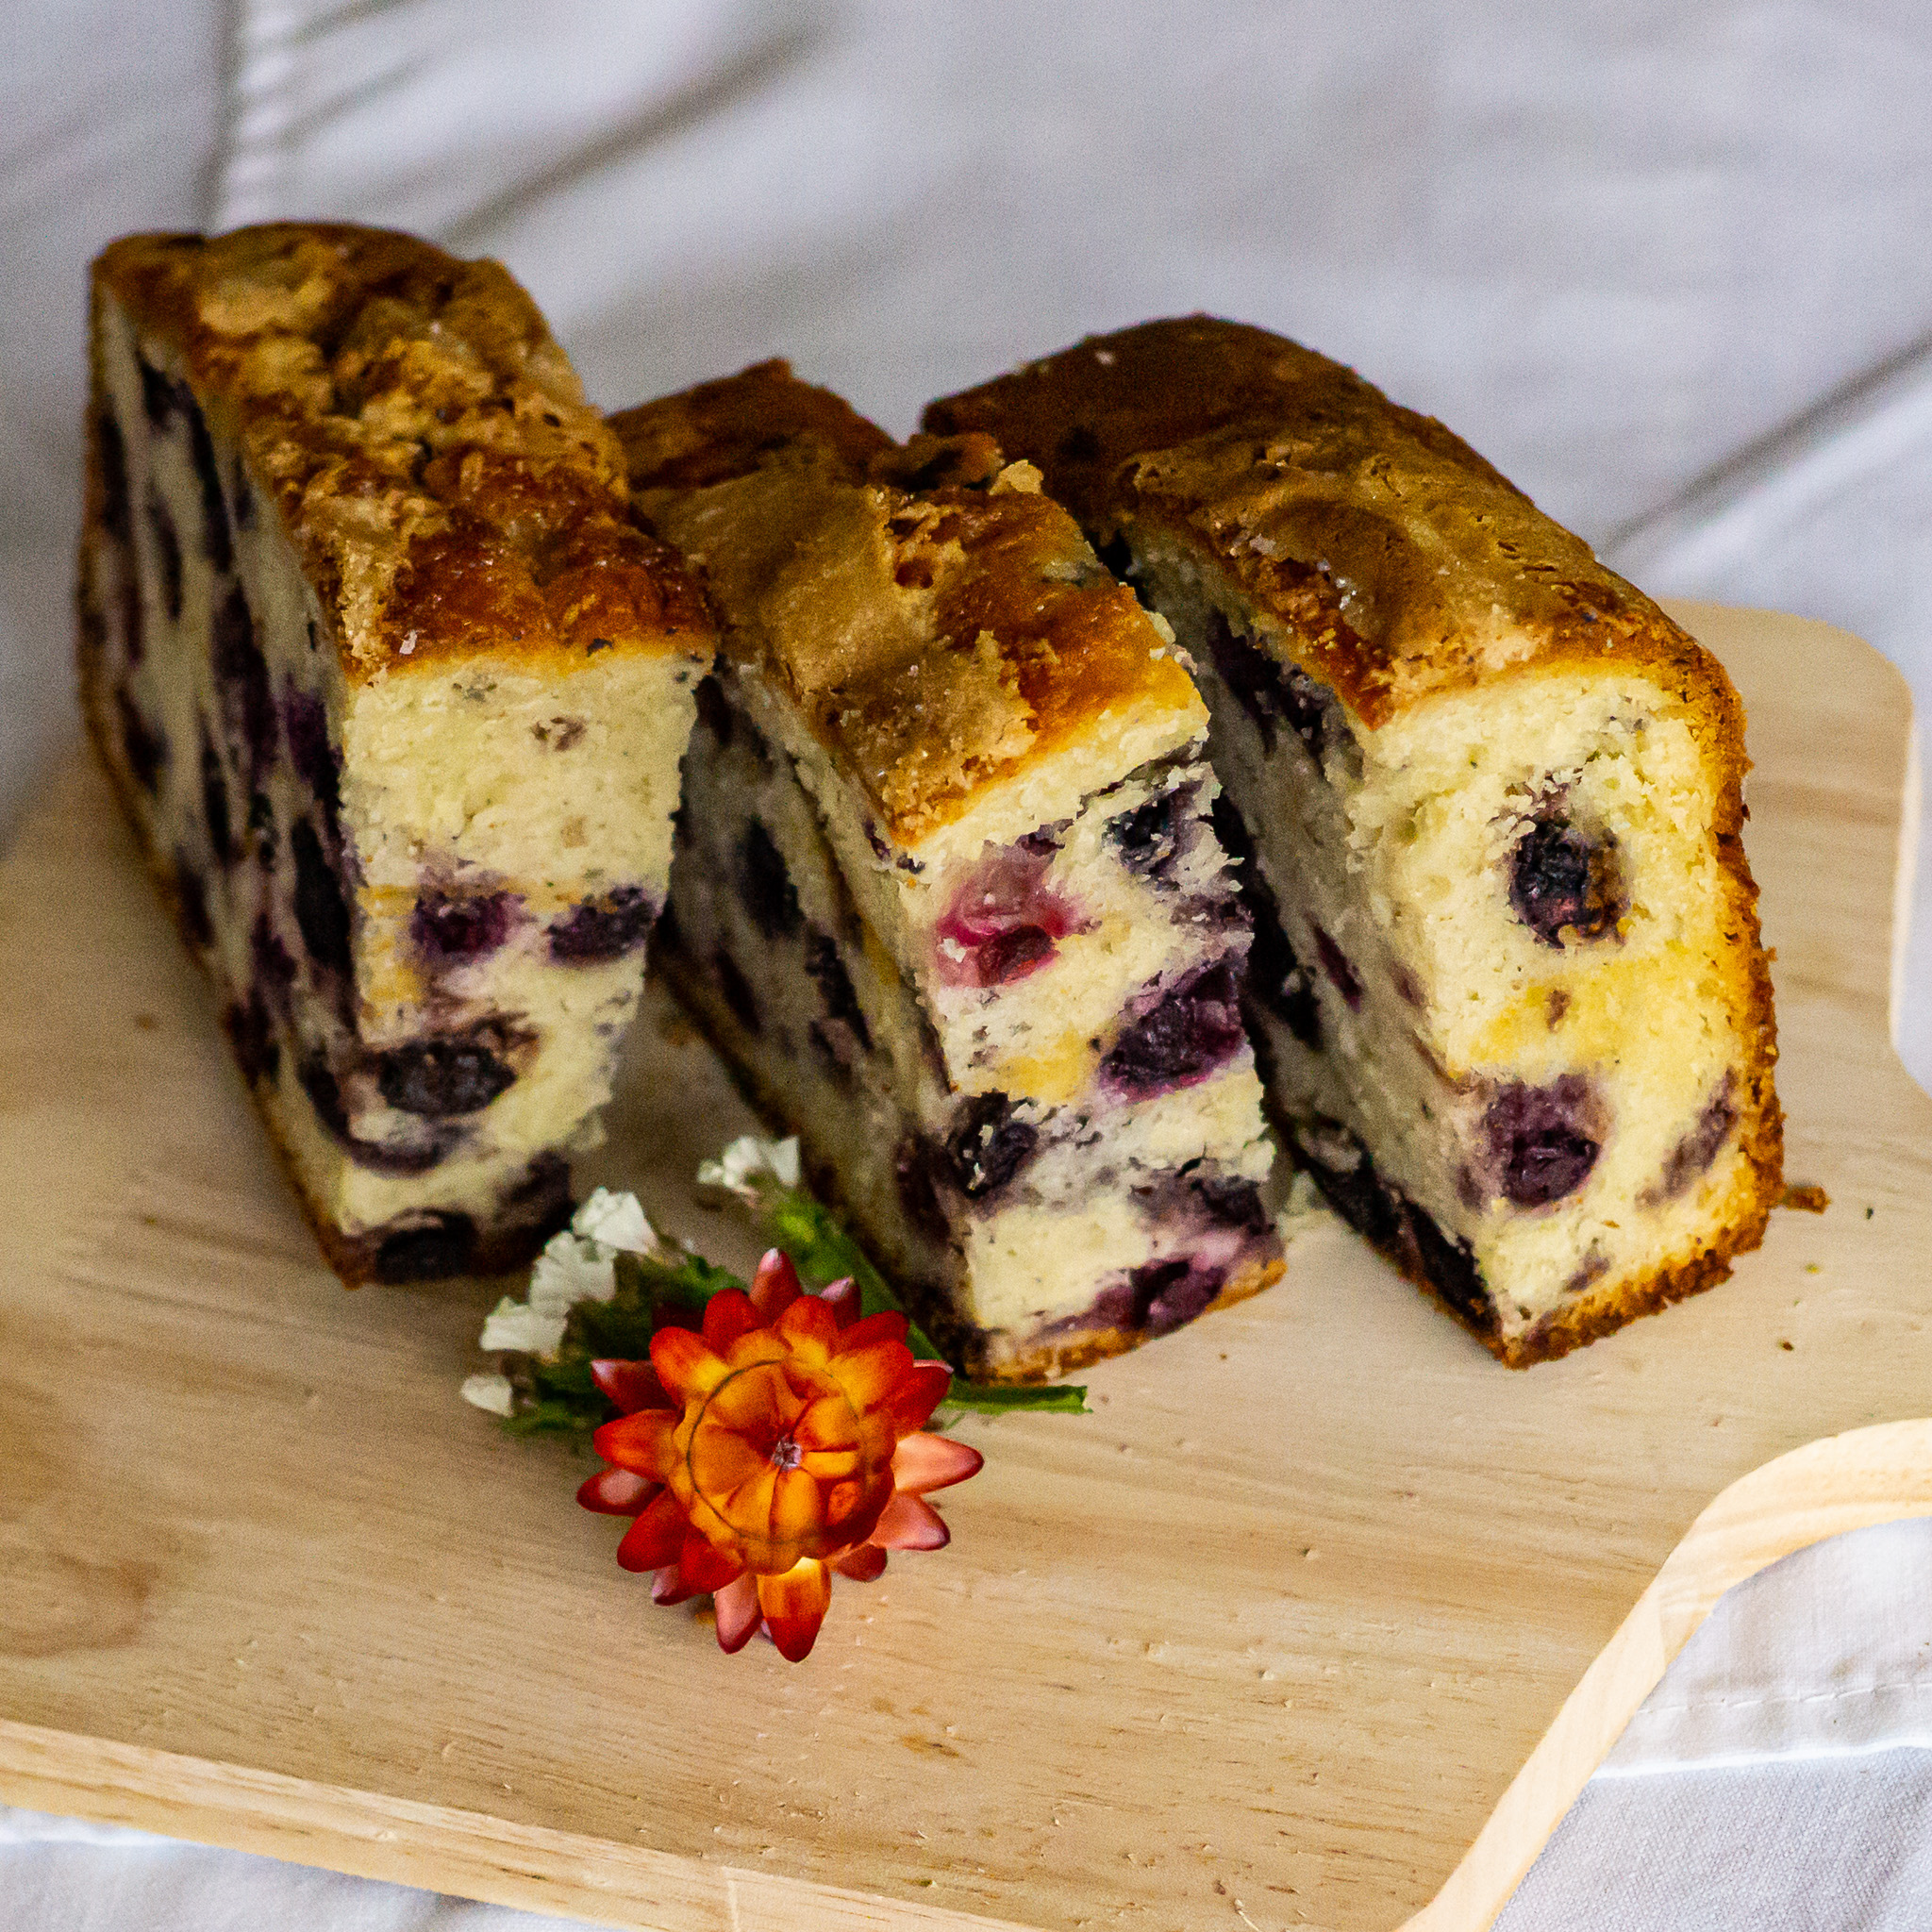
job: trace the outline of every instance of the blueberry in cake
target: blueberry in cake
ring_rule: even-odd
[[[1350,370],[1262,330],[1195,316],[1097,338],[928,409],[929,430],[987,433],[1038,465],[1106,556],[1174,626],[1209,704],[1223,840],[1240,853],[1256,931],[1245,1001],[1275,1116],[1333,1205],[1514,1366],[1552,1357],[1724,1277],[1736,1252],[1757,1245],[1781,1184],[1771,986],[1742,842],[1743,712],[1725,674],[1695,642],[1441,425],[1392,404]]]
[[[1217,787],[1206,762],[1207,714],[1164,630],[1101,565],[1071,519],[983,437],[897,445],[839,400],[772,363],[617,417],[640,512],[702,571],[721,626],[719,671],[701,689],[658,959],[765,1109],[800,1136],[813,1182],[838,1200],[960,1363],[979,1377],[1029,1378],[1124,1348],[1273,1280],[1281,1262],[1261,1191],[1272,1162],[1238,990],[1250,933],[1210,817]]]
[[[522,290],[495,263],[461,261],[401,235],[341,226],[272,225],[226,236],[138,235],[110,245],[93,267],[90,476],[78,576],[82,695],[92,734],[181,929],[217,984],[233,1049],[334,1266],[350,1281],[489,1271],[525,1259],[569,1211],[568,1154],[593,1134],[667,878],[678,767],[712,641],[700,595],[673,557],[631,520],[621,451]]]

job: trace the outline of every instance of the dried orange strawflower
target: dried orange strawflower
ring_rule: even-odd
[[[596,1431],[593,1445],[611,1467],[588,1479],[577,1494],[586,1508],[636,1517],[617,1550],[626,1569],[656,1572],[652,1597],[662,1605],[713,1592],[719,1645],[738,1651],[762,1623],[782,1655],[795,1662],[809,1654],[829,1603],[832,1572],[868,1581],[885,1569],[887,1550],[942,1548],[949,1532],[924,1494],[974,1475],[984,1462],[976,1449],[922,1429],[952,1379],[943,1364],[916,1360],[906,1342],[907,1317],[894,1311],[860,1318],[858,1291],[849,1279],[808,1294],[788,1257],[775,1248],[760,1261],[749,1294],[733,1288],[714,1294],[705,1306],[702,1331],[667,1325],[653,1336],[649,1362],[594,1362],[596,1383],[624,1414]]]

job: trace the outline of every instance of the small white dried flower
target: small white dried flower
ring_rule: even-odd
[[[662,1243],[633,1192],[613,1193],[600,1186],[578,1208],[571,1224],[575,1233],[611,1249],[657,1257],[662,1256]]]
[[[697,1173],[697,1184],[702,1187],[723,1189],[756,1208],[764,1191],[774,1183],[785,1190],[797,1187],[799,1176],[799,1144],[795,1136],[773,1142],[747,1134],[728,1144],[718,1160],[702,1162]]]
[[[469,1376],[462,1385],[461,1393],[464,1400],[488,1412],[506,1417],[513,1412],[513,1395],[511,1386],[507,1377],[497,1373],[481,1373]]]
[[[552,1314],[505,1297],[487,1318],[478,1345],[485,1351],[511,1351],[547,1357],[560,1344],[565,1326],[564,1313]]]

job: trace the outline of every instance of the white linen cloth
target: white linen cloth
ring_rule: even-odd
[[[541,301],[598,400],[612,408],[776,352],[904,433],[923,400],[1090,330],[1197,307],[1257,321],[1314,341],[1447,422],[1649,588],[1799,609],[1861,631],[1932,700],[1932,254],[1916,245],[1932,213],[1932,22],[1918,1],[1607,0],[1590,9],[1428,0],[1395,6],[895,0],[818,6],[732,0],[61,0],[0,21],[0,839],[72,729],[66,596],[78,450],[84,259],[114,231],[302,214],[392,222],[507,260]],[[1507,1928],[1932,1924],[1932,1528],[1907,1524],[1822,1545],[1732,1595],[1674,1669],[1505,1915]],[[0,1819],[0,1932],[276,1925],[502,1928],[548,1921],[16,1813]],[[1922,892],[1896,1018],[1908,1065],[1932,1084],[1932,923]]]

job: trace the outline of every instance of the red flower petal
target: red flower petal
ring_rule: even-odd
[[[729,1373],[726,1363],[698,1334],[682,1327],[668,1327],[658,1330],[651,1342],[651,1362],[673,1403],[681,1407],[696,1396],[709,1393]]]
[[[719,1591],[743,1572],[743,1563],[715,1548],[696,1528],[687,1529],[677,1555],[677,1565],[680,1587],[690,1593]]]
[[[761,1321],[768,1324],[774,1323],[783,1310],[800,1296],[803,1291],[796,1270],[789,1256],[779,1249],[774,1248],[767,1251],[758,1263],[751,1285],[750,1299]]]
[[[658,1481],[667,1480],[680,1458],[674,1439],[677,1417],[675,1411],[665,1409],[645,1409],[601,1425],[592,1435],[592,1446],[607,1462]]]
[[[886,1505],[869,1541],[886,1549],[931,1550],[944,1547],[951,1538],[942,1518],[920,1497],[908,1492],[899,1492]]]
[[[833,1310],[839,1327],[842,1330],[848,1328],[858,1320],[862,1310],[862,1297],[855,1278],[848,1276],[829,1284],[819,1291],[820,1299]]]
[[[802,1295],[781,1313],[774,1325],[776,1333],[808,1359],[828,1355],[839,1339],[839,1330],[835,1314],[818,1295]]]
[[[832,1374],[854,1406],[860,1412],[886,1408],[914,1369],[914,1359],[904,1341],[876,1336],[857,1349],[841,1344],[831,1364]],[[881,1317],[869,1317],[846,1332],[846,1338],[860,1335]]]
[[[676,1559],[688,1529],[686,1514],[671,1491],[661,1491],[636,1519],[619,1545],[616,1560],[626,1570],[640,1572],[658,1569]]]
[[[729,1655],[739,1651],[756,1631],[761,1620],[761,1608],[757,1578],[748,1572],[715,1592],[714,1603],[717,1639],[721,1649]]]
[[[680,1571],[676,1565],[662,1567],[654,1574],[650,1594],[654,1605],[668,1607],[683,1603],[699,1592],[684,1584]]]
[[[721,1356],[725,1355],[736,1341],[764,1324],[747,1294],[736,1289],[723,1291],[712,1295],[705,1306],[702,1333],[706,1342]]]
[[[896,1434],[904,1437],[921,1429],[947,1392],[952,1379],[951,1371],[942,1362],[917,1362],[909,1374],[894,1390],[887,1405]]]
[[[768,1630],[780,1652],[790,1662],[803,1661],[812,1648],[830,1599],[830,1579],[824,1563],[807,1557],[780,1575],[760,1575],[757,1579],[758,1600]]]
[[[665,1408],[673,1406],[649,1360],[630,1361],[593,1359],[590,1367],[597,1388],[625,1415],[646,1408]]]
[[[840,1338],[837,1353],[841,1354],[865,1347],[882,1340],[905,1341],[908,1326],[907,1316],[895,1310],[883,1310],[845,1326]]]
[[[866,1542],[832,1561],[831,1567],[841,1575],[859,1582],[871,1582],[887,1569],[888,1552],[873,1543]]]
[[[632,1471],[614,1467],[602,1471],[587,1479],[578,1489],[575,1498],[581,1507],[596,1512],[630,1516],[638,1515],[658,1491],[659,1485]]]
[[[976,1474],[985,1462],[981,1453],[969,1445],[944,1436],[921,1431],[903,1438],[895,1451],[891,1465],[896,1488],[900,1492],[921,1494],[962,1481]]]

